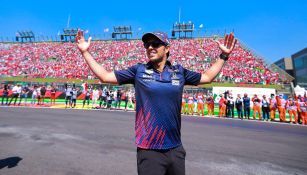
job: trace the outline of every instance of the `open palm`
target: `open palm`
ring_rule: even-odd
[[[224,44],[223,44],[217,40],[213,40],[219,45],[219,47],[224,54],[229,55],[233,50],[237,42],[237,38],[236,40],[233,33],[231,33],[228,35],[227,33],[224,39]]]
[[[84,31],[78,30],[78,32],[76,36],[76,41],[78,48],[81,52],[83,52],[87,51],[90,45],[91,39],[91,37],[88,38],[88,41],[85,40],[83,32]]]

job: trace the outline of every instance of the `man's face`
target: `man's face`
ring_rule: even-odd
[[[163,59],[164,57],[166,60],[167,56],[166,55],[169,51],[169,46],[165,46],[164,43],[157,38],[153,36],[149,38],[148,39],[146,43],[144,43],[144,45],[146,50],[146,54],[150,61],[155,62],[161,62]]]

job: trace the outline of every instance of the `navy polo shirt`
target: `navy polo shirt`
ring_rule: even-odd
[[[179,65],[172,65],[168,60],[162,72],[157,71],[150,62],[146,64],[137,64],[125,70],[115,71],[115,75],[119,84],[133,84],[135,88],[136,106],[135,135],[136,139],[135,139],[137,147],[145,149],[168,149],[177,147],[181,145],[181,135],[180,131],[181,127],[181,104],[183,89],[184,85],[198,85],[201,78],[201,74],[186,69]]]

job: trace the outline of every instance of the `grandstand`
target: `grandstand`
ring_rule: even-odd
[[[47,78],[63,78],[70,79],[74,78],[81,79],[93,79],[95,77],[86,64],[83,59],[74,43],[48,42],[40,43],[8,43],[0,45],[0,49],[1,53],[0,58],[0,67],[1,77],[16,77]],[[263,59],[256,56],[239,41],[229,60],[215,80],[215,82],[226,82],[240,84],[278,84],[284,81],[280,77],[279,73],[271,71]],[[200,72],[206,70],[218,58],[219,50],[215,43],[212,41],[213,37],[207,37],[203,38],[181,39],[175,39],[171,40],[171,52],[170,61],[174,64],[180,64],[189,69]],[[143,45],[141,40],[124,40],[118,41],[110,40],[108,41],[93,41],[90,50],[94,57],[109,70],[115,70],[124,69],[137,63],[145,63],[147,60],[144,53]]]

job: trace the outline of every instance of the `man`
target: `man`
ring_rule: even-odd
[[[263,95],[263,98],[261,104],[262,102],[262,108],[263,116],[263,120],[268,121],[269,119],[269,110],[270,112],[269,105],[269,101],[266,99],[266,95]]]
[[[302,96],[298,98],[298,112],[300,113],[302,122],[302,125],[307,125],[307,100],[306,91],[304,97],[302,97]]]
[[[76,107],[76,103],[78,92],[78,91],[74,86],[72,89],[71,103],[71,107],[74,108]]]
[[[106,92],[107,94],[107,89],[105,86],[101,91],[101,97],[99,105],[101,109],[102,108],[102,104],[103,104],[103,108],[106,108],[107,101],[106,97],[107,98]]]
[[[9,88],[10,87],[6,84],[5,84],[3,89],[2,96],[2,101],[1,105],[4,105],[4,99],[6,99],[6,101],[5,105],[9,104],[8,103]]]
[[[115,108],[120,109],[121,105],[121,99],[122,93],[120,89],[118,89],[117,92],[117,102],[115,104]]]
[[[40,90],[41,98],[42,104],[44,104],[45,97],[46,93],[46,87],[43,85]]]
[[[192,93],[190,93],[188,97],[188,112],[186,112],[190,115],[193,115],[193,106],[194,98]]]
[[[56,94],[57,89],[56,89],[54,85],[51,87],[51,92],[50,90],[51,94],[50,99],[50,104],[55,104]]]
[[[286,101],[283,97],[283,94],[280,94],[277,96],[276,97],[277,108],[279,113],[280,122],[286,122],[286,117],[285,119],[286,115],[285,117],[286,113]]]
[[[37,92],[36,99],[37,97],[37,105],[41,105],[41,87],[39,84],[36,90]]]
[[[210,94],[207,99],[206,101],[207,101],[208,116],[214,116],[214,100],[212,94]]]
[[[299,104],[298,105],[298,101],[294,100],[291,96],[287,101],[286,104],[286,108],[288,111],[289,116],[290,120],[290,123],[294,123],[297,124],[298,122],[297,112]],[[292,120],[293,119],[295,120]]]
[[[97,104],[99,97],[99,91],[95,86],[94,88],[92,98],[92,109],[97,108]]]
[[[184,94],[183,93],[182,98],[181,109],[181,113],[184,114],[186,113],[186,95]]]
[[[270,111],[270,117],[271,121],[275,121],[276,113],[277,104],[276,99],[274,94],[271,94],[271,98],[269,99]]]
[[[14,98],[14,105],[16,105],[17,99],[18,98],[20,94],[22,89],[21,88],[20,84],[18,84],[14,86],[12,90],[12,94],[13,93],[11,98],[8,104],[10,107],[10,105]]]
[[[124,105],[124,110],[127,111],[128,99],[128,94],[127,90],[124,90],[122,93],[121,98],[121,102],[122,100],[125,104]],[[121,107],[121,104],[120,105]]]
[[[65,84],[65,107],[66,109],[68,104],[71,109],[72,106],[71,100],[72,94],[72,89],[71,85]]]
[[[199,116],[204,116],[204,96],[200,91],[197,96],[197,111]]]
[[[245,93],[243,99],[244,113],[245,120],[246,118],[250,119],[250,99],[247,95],[247,93]]]
[[[90,97],[92,93],[92,88],[91,87],[87,87],[87,88],[83,90],[83,92],[85,96],[83,100],[83,105],[82,107],[83,109],[87,101],[87,108],[89,108],[90,98]]]
[[[227,106],[226,110],[227,108],[226,116],[229,117],[234,118],[234,104],[235,102],[233,98],[232,93],[229,93],[227,97]]]
[[[21,91],[19,103],[18,105],[21,105],[22,98],[26,99],[24,101],[24,105],[26,106],[27,104],[27,100],[29,91],[30,91],[27,85],[26,85],[24,86],[23,86]]]
[[[237,97],[235,102],[235,106],[237,111],[238,117],[239,119],[243,120],[243,113],[242,109],[243,105],[243,101],[240,95],[241,94],[237,94]]]
[[[33,85],[32,90],[31,88],[32,93],[31,100],[31,105],[35,105],[38,92],[38,90],[36,89],[38,89],[37,85]]]
[[[136,106],[136,110],[135,133],[137,149],[137,167],[139,175],[151,175],[155,174],[160,175],[165,174],[169,175],[173,174],[180,175],[185,174],[185,156],[186,154],[181,142],[181,113],[181,101],[184,85],[196,85],[210,83],[218,74],[235,46],[237,40],[235,39],[233,34],[226,35],[224,45],[216,41],[222,51],[220,58],[203,74],[190,71],[184,68],[180,65],[172,65],[167,59],[170,54],[170,43],[166,34],[162,32],[145,33],[142,38],[149,62],[146,64],[138,64],[130,67],[126,70],[114,71],[110,72],[96,62],[89,52],[88,49],[90,45],[91,37],[86,43],[83,34],[80,30],[76,36],[78,48],[91,69],[102,82],[118,84],[134,84],[135,88]]]
[[[219,107],[219,117],[225,117],[226,115],[226,104],[227,100],[225,98],[223,94],[220,94]]]

